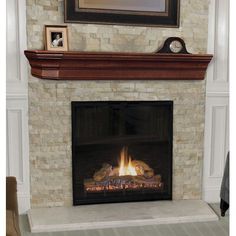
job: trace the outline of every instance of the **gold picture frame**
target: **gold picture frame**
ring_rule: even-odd
[[[52,51],[67,51],[69,50],[68,43],[68,30],[67,26],[63,25],[45,25],[45,50]]]

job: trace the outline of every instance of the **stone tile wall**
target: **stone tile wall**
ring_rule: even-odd
[[[29,76],[29,125],[30,149],[31,197],[32,207],[60,206],[67,206],[72,204],[71,122],[70,101],[116,100],[174,100],[173,179],[173,199],[201,199],[201,184],[203,149],[205,94],[205,81],[54,81],[40,80]],[[193,53],[205,53],[207,44],[208,0],[181,0],[181,11],[180,28],[167,28],[122,26],[83,24],[68,24],[69,29],[69,45],[71,50],[90,51],[115,51],[150,52],[154,51],[163,43],[164,39],[170,36],[180,36],[185,40],[188,50]],[[63,24],[63,1],[57,0],[27,0],[27,21],[28,49],[44,49],[44,34],[43,28],[45,24]]]

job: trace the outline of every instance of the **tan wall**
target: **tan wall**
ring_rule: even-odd
[[[71,116],[70,101],[115,100],[174,100],[174,121],[173,170],[173,199],[201,199],[201,178],[203,151],[205,92],[205,81],[75,81],[71,82],[45,81],[30,77],[29,82],[29,113],[31,188],[31,198],[32,207],[72,205],[71,158]],[[127,26],[96,25],[82,24],[69,24],[70,50],[97,51],[126,51],[149,52],[155,51],[168,36],[179,36],[184,39],[190,52],[199,53],[205,53],[207,42],[208,1],[204,0],[191,1],[187,0],[181,0],[181,11],[180,28],[133,27]],[[28,49],[43,49],[43,25],[48,24],[63,24],[63,1],[51,0],[27,0],[27,17]]]

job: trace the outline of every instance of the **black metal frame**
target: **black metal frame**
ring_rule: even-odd
[[[104,10],[100,10],[82,9],[76,10],[76,0],[64,0],[65,12],[65,22],[72,23],[84,23],[107,24],[116,24],[125,25],[148,26],[171,27],[179,27],[180,4],[180,0],[168,0],[168,10],[166,14],[155,13],[147,12],[148,11],[143,12],[127,11]]]
[[[126,196],[125,200],[121,199],[117,200],[117,197],[109,197],[109,201],[108,199],[101,199],[101,198],[85,200],[80,199],[76,199],[76,195],[75,193],[76,191],[75,186],[76,188],[75,182],[76,184],[76,172],[75,170],[76,160],[75,156],[76,152],[75,135],[75,131],[72,129],[72,175],[73,181],[72,185],[73,193],[73,205],[95,204],[104,203],[126,202],[143,201],[166,200],[172,200],[172,195],[173,187],[172,189],[173,177],[173,101],[155,101],[157,106],[158,105],[169,105],[170,113],[170,124],[169,137],[171,137],[169,141],[170,148],[168,154],[171,168],[170,169],[170,181],[168,184],[170,191],[171,189],[170,193],[158,193],[158,196],[149,194],[149,195],[144,198],[142,197],[144,196]],[[75,127],[76,117],[75,112],[78,106],[87,106],[88,104],[95,103],[121,103],[121,101],[106,101],[82,102],[72,101],[71,104],[71,108],[72,114],[71,116],[72,126],[73,127]],[[132,103],[152,103],[152,105],[154,101],[128,101],[127,103],[131,102]],[[122,101],[123,104],[126,101]]]

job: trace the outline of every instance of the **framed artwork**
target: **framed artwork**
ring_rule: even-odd
[[[65,0],[65,22],[82,23],[112,24],[132,25],[149,26],[172,27],[179,27],[179,10],[180,0]]]
[[[67,26],[61,25],[46,25],[45,28],[45,49],[50,51],[68,51],[68,39]]]

